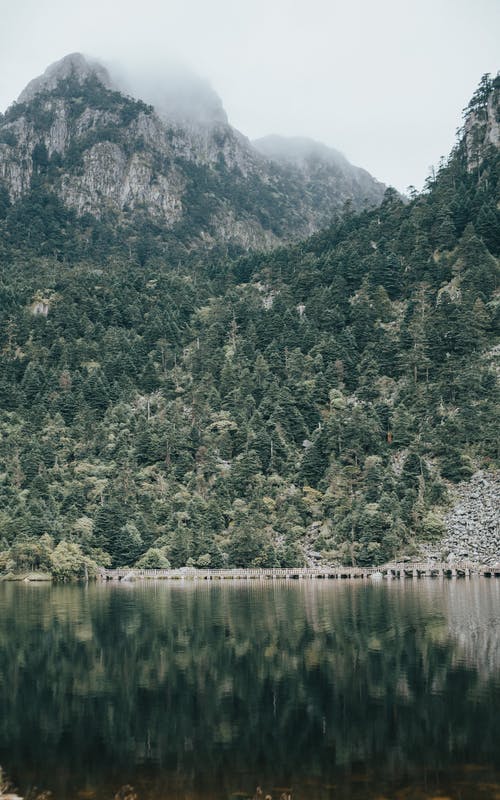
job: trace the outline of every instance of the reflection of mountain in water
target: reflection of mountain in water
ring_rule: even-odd
[[[500,581],[492,579],[489,591],[485,591],[483,581],[472,580],[464,585],[450,582],[446,596],[446,617],[450,634],[457,643],[457,659],[462,660],[470,667],[478,669],[481,675],[498,675],[500,667]]]
[[[441,769],[463,760],[485,763],[498,758],[495,740],[500,687],[491,670],[482,674],[482,661],[463,657],[450,608],[467,608],[471,589],[463,583],[453,586],[453,603],[448,584],[371,585],[322,584],[201,587],[138,586],[124,587],[56,588],[0,586],[0,762],[38,784],[59,790],[58,797],[87,781],[134,782],[140,769],[158,779],[175,780],[183,790],[206,790],[269,778],[297,785],[308,779],[335,780],[341,772],[363,765],[384,776],[400,776],[423,767]],[[491,584],[477,581],[477,614],[487,619],[497,596]]]

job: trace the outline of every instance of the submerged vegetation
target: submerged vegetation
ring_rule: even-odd
[[[389,189],[380,208],[356,214],[347,207],[331,227],[302,243],[265,253],[190,250],[189,242],[139,216],[123,229],[111,218],[75,217],[50,190],[50,165],[41,152],[29,194],[14,204],[0,188],[0,571],[47,570],[62,578],[92,574],[98,565],[185,566],[294,566],[313,560],[375,565],[441,536],[448,485],[467,479],[477,469],[498,467],[497,376],[493,362],[498,324],[498,259],[500,255],[499,150],[490,144],[473,162],[463,135],[446,164],[429,180],[425,191],[406,202]],[[467,112],[480,117],[487,97],[498,96],[498,79],[488,79]]]

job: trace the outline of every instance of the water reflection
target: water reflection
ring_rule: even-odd
[[[499,582],[480,580],[453,582],[422,581],[376,585],[324,582],[294,584],[154,585],[68,587],[0,585],[0,763],[9,770],[22,789],[34,785],[52,790],[58,799],[86,791],[90,796],[112,797],[117,787],[129,782],[143,797],[228,797],[236,791],[254,792],[255,787],[292,787],[296,797],[395,797],[407,787],[406,797],[431,796],[426,792],[460,785],[461,797],[494,797],[500,764],[498,722],[500,694],[499,643]]]

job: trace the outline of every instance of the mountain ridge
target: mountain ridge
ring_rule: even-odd
[[[106,209],[127,221],[139,207],[182,239],[190,228],[190,240],[208,243],[229,242],[243,247],[274,246],[281,241],[306,235],[328,223],[348,200],[356,208],[381,201],[385,187],[344,160],[340,169],[326,158],[306,175],[302,168],[266,158],[248,139],[229,125],[222,111],[206,124],[191,122],[186,126],[174,112],[171,119],[157,113],[152,106],[118,91],[109,73],[97,62],[87,60],[80,54],[73,54],[50,66],[44,75],[31,81],[13,106],[7,110],[0,124],[0,179],[15,202],[29,192],[34,174],[44,178],[44,185],[79,215],[87,213],[98,216]]]

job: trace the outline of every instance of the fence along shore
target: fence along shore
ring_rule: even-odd
[[[100,578],[105,581],[158,580],[189,580],[193,581],[228,580],[251,580],[350,579],[399,579],[429,577],[438,578],[469,578],[473,576],[480,576],[488,578],[500,578],[500,563],[495,566],[476,564],[472,562],[446,563],[424,562],[414,563],[392,563],[376,567],[346,566],[339,567],[271,568],[200,569],[196,568],[162,569],[139,569],[135,568],[103,569],[100,573]]]

